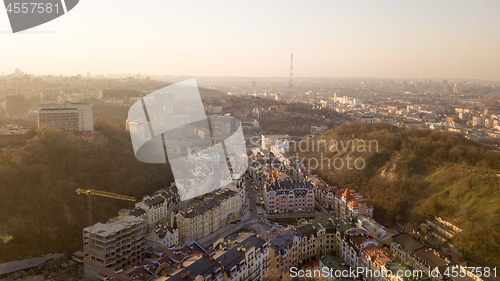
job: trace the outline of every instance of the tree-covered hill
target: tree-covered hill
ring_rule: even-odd
[[[427,218],[439,216],[456,224],[464,230],[450,241],[466,254],[467,258],[485,265],[500,265],[500,152],[485,149],[482,145],[466,139],[462,136],[449,133],[426,130],[413,130],[382,124],[349,123],[328,131],[319,139],[309,140],[310,144],[314,141],[317,146],[313,149],[296,149],[307,164],[308,159],[330,159],[352,157],[351,168],[337,169],[323,160],[323,167],[319,165],[315,172],[329,183],[343,188],[348,187],[364,193],[374,204],[376,217],[389,224],[401,223],[415,228]],[[365,159],[365,167],[359,170],[353,167],[352,161],[357,158]],[[349,140],[354,142],[354,152],[351,145],[345,151],[341,145],[340,140],[345,144]],[[338,142],[338,146],[332,146],[334,139]],[[372,140],[372,148],[367,146]],[[374,147],[378,142],[378,152]],[[358,160],[358,168],[363,163]],[[337,168],[341,167],[337,161]]]
[[[139,201],[143,196],[170,185],[173,180],[170,169],[167,165],[141,163],[135,159],[128,132],[109,125],[101,119],[95,123],[95,131],[87,134],[83,140],[70,133],[51,128],[38,129],[35,136],[23,150],[0,154],[0,234],[11,234],[15,239],[7,243],[0,243],[0,261],[5,261],[54,252],[70,252],[82,247],[82,229],[87,225],[86,208],[87,197],[77,195],[75,191],[78,188],[103,190],[136,197]],[[116,215],[119,209],[134,207],[132,202],[96,197],[94,201],[94,220],[104,222]]]

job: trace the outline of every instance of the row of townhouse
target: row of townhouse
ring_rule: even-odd
[[[417,273],[413,270],[421,268],[411,266],[409,263],[402,262],[396,254],[391,252],[389,248],[380,246],[379,241],[366,233],[366,231],[354,227],[345,231],[342,239],[341,256],[337,258],[327,255],[320,258],[320,269],[327,267],[329,272],[331,272],[331,276],[328,276],[327,280],[340,280],[334,277],[341,271],[349,268],[355,270],[356,275],[348,277],[369,281],[421,281],[430,280],[428,275],[424,272],[423,274]],[[357,275],[358,269],[362,269],[359,275]],[[388,274],[390,271],[393,275]]]
[[[445,273],[450,266],[466,266],[466,261],[451,252],[442,254],[433,249],[417,234],[395,234],[390,231],[379,237],[378,233],[386,229],[381,226],[372,226],[377,223],[365,216],[355,218],[316,220],[310,221],[300,220],[298,226],[279,230],[273,228],[267,238],[270,245],[271,272],[282,274],[289,272],[291,268],[315,259],[322,259],[326,256],[337,256],[336,261],[341,261],[342,268],[364,268],[362,275],[357,277],[368,281],[423,280],[449,280]],[[423,274],[409,278],[404,276],[387,278],[379,273],[389,271],[395,273],[400,270],[406,274],[410,271],[413,275],[418,270],[422,270]],[[331,260],[325,263],[329,263],[332,269],[339,265]],[[433,270],[437,272],[432,275],[428,274]],[[385,246],[390,242],[390,248]]]
[[[377,281],[428,281],[430,280],[427,274],[419,274],[414,272],[414,269],[409,266],[409,264],[398,261],[395,255],[391,253],[387,247],[381,248],[376,241],[358,229],[352,229],[346,233],[343,242],[345,243],[342,257],[335,257],[331,255],[325,255],[320,258],[319,265],[321,272],[329,272],[325,279],[329,281],[338,280],[354,280]],[[354,269],[352,276],[350,272],[343,276],[348,268]],[[356,271],[362,269],[360,273]]]
[[[416,233],[409,234],[405,233],[401,233],[392,237],[391,246],[391,250],[401,261],[409,264],[413,268],[418,270],[433,271],[438,272],[437,277],[431,276],[433,280],[443,280],[446,276],[446,269],[450,266],[467,266],[467,261],[456,254],[452,252],[440,253],[429,246],[426,238]]]
[[[206,236],[233,220],[238,219],[241,215],[245,201],[245,194],[241,182],[237,183],[232,183],[224,189],[205,195],[203,200],[196,200],[192,202],[185,208],[174,211],[172,218],[172,224],[176,223],[179,229],[179,242],[186,242],[196,240]]]
[[[452,265],[466,265],[466,261],[453,252],[441,254],[423,241],[408,240],[406,236],[387,229],[373,220],[373,203],[362,194],[350,189],[340,190],[327,184],[321,179],[307,170],[299,168],[295,172],[303,171],[301,180],[312,186],[314,196],[319,203],[326,208],[333,210],[335,219],[299,223],[296,229],[298,233],[294,235],[288,230],[270,240],[274,260],[271,264],[276,265],[276,270],[285,271],[297,264],[296,260],[303,262],[318,258],[324,255],[333,254],[341,258],[348,267],[354,268],[362,266],[373,271],[383,271],[387,268],[421,270],[428,272],[433,270],[438,272],[438,276],[420,276],[423,280],[431,278],[435,280],[446,280],[444,272]],[[286,164],[291,163],[289,157],[281,155],[278,159],[278,165],[270,165],[264,170],[260,170],[262,177],[266,209],[281,212],[288,212],[296,210],[294,194],[282,186],[295,181],[290,179],[286,173],[291,166]],[[280,190],[288,191],[283,193],[279,201],[273,200],[269,195],[276,196]],[[370,276],[362,276],[368,280],[386,280]],[[300,250],[297,259],[293,256],[295,247]],[[290,258],[286,253],[293,253]],[[423,238],[418,235],[412,235],[416,237]],[[390,245],[390,249],[383,247]],[[292,236],[299,239],[292,239]]]
[[[336,202],[336,195],[339,190],[337,187],[331,186],[327,184],[324,180],[315,175],[308,176],[309,181],[313,184],[315,192],[315,197],[316,201],[320,203],[324,208],[329,209],[335,210]]]
[[[364,229],[352,228],[345,232],[343,241],[342,252],[342,257],[345,261],[346,265],[352,268],[364,267],[366,273],[361,277],[365,280],[374,281],[405,280],[433,280],[437,281],[442,280],[474,280],[478,281],[482,279],[472,274],[461,279],[451,275],[453,267],[458,267],[462,272],[467,265],[467,261],[453,252],[441,252],[431,247],[427,237],[421,235],[415,232],[411,234],[403,233],[396,234],[391,237],[390,248],[383,247],[381,240],[369,235]],[[389,271],[395,274],[400,270],[406,275],[412,274],[409,276],[394,276],[391,278],[374,274],[376,272],[385,272]]]
[[[307,211],[309,205],[313,207],[311,211],[314,211],[314,199],[324,207],[331,210],[336,218],[342,218],[352,216],[364,215],[373,219],[373,205],[371,201],[362,194],[350,189],[339,189],[336,187],[330,186],[323,180],[317,176],[310,173],[298,158],[288,157],[280,154],[281,158],[275,157],[252,157],[249,173],[252,177],[258,186],[262,187],[266,210],[273,210],[279,213],[295,211]],[[295,194],[290,194],[293,190],[306,190],[306,198],[295,199]],[[314,198],[312,202],[308,202],[309,198]],[[306,205],[302,205],[302,201],[306,201]],[[312,195],[310,191],[312,188]]]
[[[158,223],[169,222],[172,211],[177,205],[180,201],[179,196],[175,189],[175,184],[173,182],[169,188],[159,190],[154,193],[153,196],[145,196],[142,201],[136,203],[134,208],[131,210],[120,210],[119,215],[130,215],[138,217],[145,219],[148,229],[152,228]]]
[[[301,220],[297,227],[291,227],[279,230],[275,229],[271,230],[267,238],[270,245],[271,272],[284,273],[289,271],[291,267],[296,267],[300,264],[306,263],[325,255],[334,255],[341,256],[343,244],[344,233],[350,229],[355,228],[355,222],[349,219],[336,219],[331,218],[324,220],[315,220],[311,221]]]
[[[345,217],[363,215],[373,218],[373,205],[371,201],[362,194],[347,188],[342,190],[334,186],[330,186],[323,180],[315,175],[311,174],[306,177],[311,184],[313,185],[316,199],[324,208],[332,210],[336,217]]]
[[[270,258],[269,243],[265,240],[252,233],[242,233],[222,239],[213,244],[214,249],[210,255],[223,266],[224,280],[233,281],[253,281],[262,280],[268,276],[270,265]]]

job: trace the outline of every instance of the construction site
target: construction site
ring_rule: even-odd
[[[146,223],[144,219],[132,216],[119,216],[109,220],[106,224],[98,223],[88,227],[83,230],[84,272],[87,278],[95,279],[100,271],[105,268],[110,268],[116,270],[121,269],[128,265],[134,265],[142,262],[145,244]]]

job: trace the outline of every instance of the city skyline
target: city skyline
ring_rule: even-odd
[[[496,16],[500,3],[489,1],[470,3],[464,1],[429,3],[402,3],[394,1],[346,3],[316,2],[312,3],[288,2],[233,3],[222,1],[211,3],[179,3],[169,2],[155,3],[155,10],[147,2],[138,7],[135,2],[115,1],[87,1],[81,3],[66,16],[19,34],[10,34],[7,13],[0,13],[0,36],[4,53],[0,73],[8,74],[17,68],[36,75],[53,74],[74,75],[78,74],[139,73],[151,75],[249,77],[288,77],[290,54],[293,48],[295,77],[382,78],[478,79],[500,81],[500,58],[496,51],[500,46],[500,21]]]

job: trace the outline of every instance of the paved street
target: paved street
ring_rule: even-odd
[[[258,193],[253,192],[251,185],[251,179],[247,176],[249,175],[245,175],[245,188],[248,193],[248,196],[250,200],[249,207],[253,210],[250,212],[250,216],[249,218],[250,220],[255,219],[259,217],[258,214],[256,202],[257,202]]]

